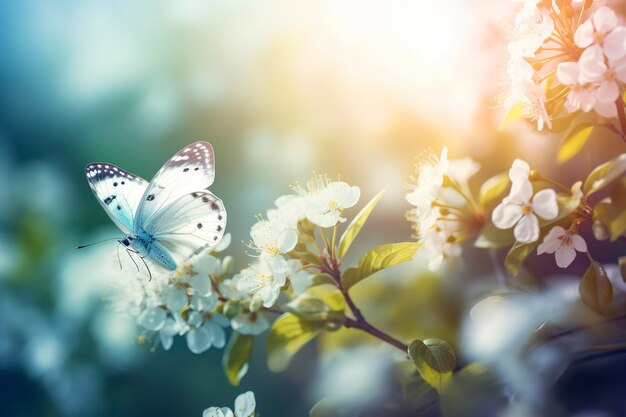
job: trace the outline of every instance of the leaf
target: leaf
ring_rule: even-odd
[[[222,358],[222,363],[225,374],[229,382],[234,386],[238,386],[241,380],[247,372],[250,359],[253,347],[255,336],[251,335],[244,335],[234,331],[231,336]]]
[[[351,222],[341,237],[339,241],[337,256],[338,259],[343,259],[349,248],[359,233],[361,229],[367,220],[373,209],[386,191],[386,189],[383,189],[367,203]]]
[[[552,119],[552,127],[550,130],[551,133],[561,133],[568,129],[574,120],[579,116],[579,112],[575,112],[573,113],[569,113],[568,115]]]
[[[584,123],[576,126],[570,131],[559,149],[557,156],[557,161],[560,165],[569,160],[577,154],[579,153],[586,143],[594,128],[594,126],[588,123]]]
[[[509,177],[506,173],[502,173],[490,178],[486,181],[482,185],[480,189],[479,200],[479,204],[483,209],[490,204],[497,200],[501,200],[501,196],[505,193],[510,183]]]
[[[520,102],[513,105],[508,111],[505,117],[499,127],[497,131],[501,131],[505,129],[507,125],[514,121],[519,120],[524,118],[523,111],[526,105]]]
[[[582,300],[587,306],[601,314],[606,315],[613,295],[613,290],[612,285],[604,269],[600,263],[593,261],[585,273],[579,285],[579,290]]]
[[[611,241],[615,241],[626,232],[626,178],[622,178],[614,184],[611,191],[611,199],[610,210],[613,214],[610,222],[608,222]]]
[[[348,417],[352,415],[349,409],[346,409],[345,401],[331,397],[324,397],[314,405],[311,409],[309,413],[309,417]]]
[[[507,270],[514,276],[518,275],[525,260],[534,250],[539,244],[541,239],[541,238],[534,242],[528,243],[515,242],[515,243],[512,247],[507,254],[505,258],[504,264]]]
[[[584,182],[582,189],[585,196],[588,196],[607,186],[626,171],[626,153],[623,153],[615,158],[598,166],[592,171]]]
[[[280,372],[286,369],[294,355],[307,343],[313,339],[322,331],[325,322],[320,320],[306,320],[290,313],[285,313],[278,318],[273,324],[270,330],[268,340],[268,356],[267,361],[269,369],[274,372]]]
[[[383,269],[412,260],[415,253],[421,244],[417,242],[404,242],[398,243],[384,244],[373,249],[364,254],[357,266],[347,269],[343,274],[341,280],[343,285],[346,290],[366,278]]]
[[[621,276],[623,281],[626,282],[626,256],[618,258],[618,262]]]
[[[334,318],[342,317],[346,307],[345,300],[342,293],[338,290],[336,286],[331,284],[324,284],[317,286],[311,287],[286,304],[287,311],[309,320],[327,320],[329,317]]]
[[[515,240],[512,230],[506,230],[498,229],[492,222],[488,221],[481,231],[474,243],[474,247],[489,249],[498,249],[512,244]]]
[[[570,191],[570,195],[562,194],[557,195],[558,213],[556,218],[548,221],[540,220],[540,226],[543,227],[547,225],[553,224],[568,216],[578,208],[583,198],[583,193],[581,189],[582,185],[582,181],[578,181],[572,185]]]
[[[454,351],[450,345],[444,341],[439,339],[427,339],[423,341],[419,340],[415,340],[408,346],[408,354],[422,377],[425,381],[440,393],[445,387],[452,377],[452,373],[456,364],[456,357]]]

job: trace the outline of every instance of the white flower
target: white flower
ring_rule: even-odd
[[[298,238],[297,233],[293,230],[282,230],[274,223],[267,220],[262,220],[253,225],[250,233],[253,241],[253,245],[261,254],[261,260],[269,264],[271,268],[277,268],[284,267],[285,260],[280,255],[289,252],[295,248]]]
[[[308,201],[309,205],[307,209],[306,217],[315,225],[325,228],[333,227],[339,222],[344,222],[347,220],[342,217],[342,211],[353,206],[358,202],[360,195],[360,189],[356,186],[351,186],[344,182],[330,182],[325,187],[309,193]]]
[[[535,53],[550,36],[554,29],[554,22],[547,10],[538,9],[535,2],[527,2],[515,18],[515,31],[519,40],[510,43],[508,48],[511,55],[515,57],[534,57]]]
[[[424,250],[429,254],[428,261],[428,268],[432,271],[437,270],[442,264],[446,260],[459,257],[462,252],[462,248],[460,244],[456,243],[456,239],[453,233],[449,230],[451,227],[451,222],[442,222],[436,226],[426,230],[420,234],[420,241],[422,242]]]
[[[243,270],[235,277],[237,281],[237,290],[247,293],[251,298],[253,302],[256,301],[262,302],[263,306],[270,307],[274,305],[280,293],[281,289],[286,284],[286,275],[284,270],[271,270],[266,263],[257,263]]]
[[[290,283],[295,293],[299,294],[303,292],[311,286],[313,276],[308,272],[302,268],[302,262],[294,259],[287,262],[287,267],[285,271],[286,276]]]
[[[405,198],[409,204],[413,205],[412,214],[421,228],[426,229],[433,226],[439,214],[437,209],[433,204],[439,195],[444,181],[444,177],[449,169],[450,163],[448,159],[448,150],[445,146],[441,152],[440,158],[432,153],[422,160],[418,168],[417,177],[417,182],[413,187],[412,191],[407,194]]]
[[[524,83],[520,86],[524,99],[522,101],[526,106],[523,111],[525,117],[537,122],[537,129],[541,132],[545,123],[550,129],[553,127],[545,106],[546,102],[545,90],[541,84],[532,81]]]
[[[620,96],[620,88],[617,81],[626,82],[626,59],[616,60],[609,60],[608,67],[599,46],[593,46],[586,49],[581,56],[579,61],[580,69],[580,81],[585,82],[594,83],[598,85],[596,97],[598,101],[605,103],[613,102]]]
[[[542,243],[538,246],[537,251],[538,255],[545,253],[555,253],[556,264],[561,268],[566,268],[572,263],[576,256],[576,251],[581,252],[587,252],[587,246],[585,240],[579,235],[574,232],[555,225],[545,237]]]
[[[538,192],[533,196],[533,191],[531,182],[527,180],[519,185],[514,191],[512,186],[512,193],[507,196],[503,200],[494,210],[492,214],[492,221],[497,228],[504,229],[508,229],[514,227],[514,235],[517,241],[524,243],[528,243],[536,241],[539,237],[539,227],[538,216],[546,220],[553,220],[558,214],[558,208],[556,194],[553,189],[545,189]]]
[[[574,39],[577,46],[581,48],[586,48],[594,44],[602,48],[605,55],[610,59],[620,59],[626,55],[626,28],[618,25],[617,17],[614,11],[608,7],[604,6],[597,9],[592,17],[579,26],[574,35]]]
[[[201,314],[196,311],[192,311],[189,315],[187,322],[191,329],[186,333],[186,337],[188,348],[194,353],[198,354],[207,350],[212,346],[219,348],[225,347],[225,333],[223,327],[229,326],[229,320],[223,315],[216,313],[210,313]]]
[[[596,101],[595,94],[595,88],[588,87],[583,83],[579,83],[579,66],[577,62],[563,62],[558,65],[557,70],[557,77],[560,83],[570,88],[565,105],[568,112],[574,112],[580,109],[588,113],[594,106]]]
[[[261,334],[269,328],[269,322],[263,314],[256,312],[241,312],[233,317],[230,324],[233,330],[242,334],[255,335]]]
[[[256,402],[255,397],[253,392],[249,391],[238,396],[235,401],[234,412],[228,407],[224,407],[220,408],[216,407],[211,407],[204,410],[203,417],[251,417],[255,415]]]
[[[275,202],[276,208],[267,211],[267,218],[281,230],[297,230],[298,222],[306,218],[307,203],[306,196],[294,194],[289,194],[278,197]]]
[[[160,330],[163,325],[164,325],[166,317],[166,311],[159,307],[147,306],[143,311],[137,319],[138,323],[142,326],[147,330],[154,331]]]
[[[163,290],[164,298],[164,303],[169,311],[178,311],[186,307],[188,302],[188,298],[185,290],[181,288],[171,286],[167,287]]]
[[[189,328],[179,314],[177,314],[172,317],[168,317],[165,321],[164,325],[159,331],[159,336],[161,344],[165,350],[169,350],[173,344],[173,340],[174,336],[184,334]]]

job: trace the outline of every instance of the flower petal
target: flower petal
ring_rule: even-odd
[[[617,111],[615,103],[610,102],[608,103],[597,101],[594,106],[594,110],[601,116],[607,118],[612,118],[617,116]]]
[[[532,206],[533,212],[537,214],[540,217],[546,220],[551,220],[557,217],[558,213],[558,206],[557,202],[556,193],[553,189],[544,189],[537,192],[533,198]]]
[[[536,241],[539,237],[539,226],[537,217],[534,214],[530,213],[523,216],[517,224],[514,229],[514,235],[517,241],[524,243],[530,243]]]
[[[579,26],[574,35],[574,40],[576,45],[581,48],[586,48],[594,42],[594,27],[590,20],[588,20]]]
[[[579,61],[579,69],[580,73],[579,78],[579,83],[596,82],[600,82],[607,70],[607,68],[604,59],[604,55],[600,46],[594,45],[585,50],[581,55]]]
[[[557,73],[556,71],[557,78],[561,84],[568,86],[572,85],[577,84],[579,75],[579,68],[577,62],[570,61],[561,63],[557,66]]]
[[[591,19],[596,32],[603,34],[606,34],[617,26],[617,17],[614,11],[610,7],[602,6],[597,9],[593,15]]]
[[[287,230],[282,233],[279,240],[278,245],[279,250],[283,253],[287,253],[293,250],[297,244],[298,236],[296,232],[292,230]]]
[[[521,206],[514,204],[508,204],[503,202],[497,206],[494,210],[492,214],[492,220],[495,226],[500,229],[509,229],[515,225],[519,221],[522,216],[522,210]]]
[[[619,88],[617,82],[613,81],[604,81],[601,82],[596,95],[597,100],[604,103],[613,103],[619,96]]]
[[[234,412],[236,417],[250,417],[254,413],[256,405],[255,397],[252,391],[248,391],[238,396],[235,401]]]
[[[572,245],[576,251],[581,252],[587,252],[587,245],[585,240],[581,236],[577,234],[573,234],[571,237],[572,241]]]
[[[611,31],[606,37],[603,43],[603,47],[604,53],[610,60],[616,60],[626,56],[626,27],[620,26]]]
[[[561,268],[566,268],[572,263],[576,256],[576,252],[573,247],[567,245],[563,245],[555,252],[555,257],[557,265]]]

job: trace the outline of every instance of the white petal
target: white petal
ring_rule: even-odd
[[[574,39],[577,46],[581,48],[586,48],[594,42],[594,29],[593,25],[589,19],[579,26],[574,35]]]
[[[339,206],[343,209],[351,208],[358,203],[360,196],[360,188],[356,186],[352,186],[348,191],[341,195],[338,201]]]
[[[617,116],[617,111],[615,103],[609,102],[610,103],[605,103],[598,101],[597,101],[594,106],[594,110],[601,116],[605,117],[606,118],[612,118]]]
[[[169,287],[165,291],[165,303],[167,307],[170,311],[178,311],[187,306],[188,299],[185,290],[181,288]]]
[[[545,253],[553,253],[561,246],[562,242],[560,238],[566,233],[564,229],[559,226],[554,226],[544,238],[543,242],[538,246],[537,251],[538,255]]]
[[[339,215],[336,211],[332,211],[327,213],[315,212],[311,212],[307,213],[307,218],[314,224],[321,227],[325,228],[329,228],[334,226],[338,223],[339,219]]]
[[[571,236],[572,241],[572,245],[576,251],[580,252],[587,252],[587,246],[586,242],[580,235],[576,234],[575,234]]]
[[[199,275],[207,276],[215,272],[217,265],[217,258],[211,255],[206,254],[199,257],[199,259],[195,263],[193,267],[194,271]]]
[[[166,317],[166,313],[163,309],[156,307],[147,307],[141,314],[138,318],[138,323],[142,326],[147,330],[156,331],[161,329],[165,322]]]
[[[613,103],[619,96],[619,88],[617,82],[613,81],[604,81],[601,82],[596,95],[598,101],[605,103]]]
[[[517,241],[524,243],[530,243],[536,241],[539,237],[539,230],[538,219],[534,214],[530,213],[525,215],[524,215],[514,228],[514,235]]]
[[[514,204],[523,205],[529,202],[533,194],[533,190],[532,183],[527,179],[519,179],[512,182],[511,189],[509,195],[509,201]]]
[[[203,327],[206,327],[208,332],[212,334],[213,346],[220,349],[225,346],[225,333],[223,328],[218,324],[211,321],[206,323]]]
[[[492,214],[492,221],[497,228],[502,229],[509,229],[515,225],[519,221],[522,216],[522,209],[520,205],[500,203],[494,210]]]
[[[603,43],[603,49],[606,56],[611,60],[616,60],[621,58],[626,55],[626,27],[620,26],[611,31],[606,37]]]
[[[509,177],[512,183],[513,182],[527,180],[530,173],[530,168],[529,164],[525,161],[520,159],[515,159],[509,171]]]
[[[555,257],[557,265],[561,268],[566,268],[572,263],[576,256],[576,252],[572,246],[563,245],[555,252]]]
[[[532,206],[533,212],[537,214],[540,217],[546,220],[551,220],[557,217],[558,213],[558,206],[557,202],[556,193],[553,189],[545,189],[536,193],[533,199]]]
[[[190,351],[196,354],[199,354],[209,349],[213,340],[211,335],[204,327],[200,327],[191,330],[186,334],[186,338],[188,347]]]
[[[579,81],[581,83],[594,82],[598,82],[602,80],[607,69],[604,59],[604,55],[600,46],[594,45],[585,50],[581,55],[579,62],[579,68],[580,72]]]
[[[617,17],[615,13],[611,8],[606,6],[602,6],[596,10],[591,19],[593,23],[596,32],[603,34],[607,33],[617,26]]]
[[[557,67],[557,78],[561,84],[568,86],[572,85],[577,84],[579,75],[579,70],[577,62],[562,62]]]
[[[248,391],[238,396],[235,401],[234,412],[236,417],[250,417],[254,413],[256,405],[255,397],[252,391]]]
[[[202,274],[202,275],[199,274],[192,277],[188,280],[189,285],[193,288],[196,293],[201,296],[209,296],[212,292],[212,285],[210,277],[207,275]]]
[[[205,409],[203,412],[203,417],[225,417],[221,409],[217,407],[212,407]]]
[[[292,230],[282,232],[278,243],[278,247],[281,253],[287,253],[293,250],[297,244],[298,236],[296,232]]]

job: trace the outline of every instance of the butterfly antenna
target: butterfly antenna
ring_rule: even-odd
[[[118,240],[120,238],[109,238],[105,239],[92,243],[89,244],[76,246],[76,249],[81,249],[92,246],[97,244],[102,243],[106,241],[114,240]]]
[[[149,267],[144,258],[140,256],[140,258],[144,264],[148,271],[149,275],[149,281],[153,280],[152,279],[152,276],[151,271]]]
[[[126,251],[132,261],[135,265],[137,269],[138,272],[140,272],[139,266],[138,265],[132,256],[130,252],[130,250],[126,249]]]

